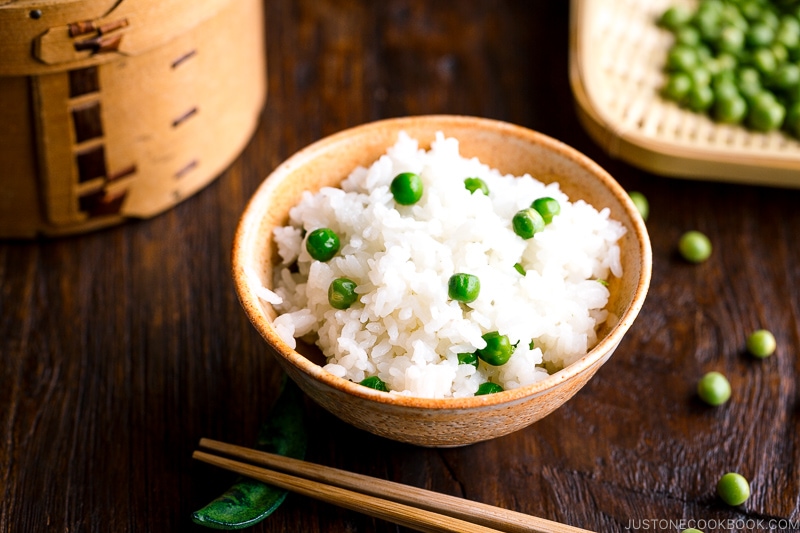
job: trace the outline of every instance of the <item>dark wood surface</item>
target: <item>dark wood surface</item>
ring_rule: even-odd
[[[798,392],[800,329],[800,191],[659,177],[610,158],[589,138],[577,120],[568,78],[568,1],[273,0],[266,3],[269,97],[256,134],[241,156],[209,187],[161,216],[85,235],[53,240],[0,243],[0,530],[7,532],[203,531],[191,522],[190,514],[226,488],[235,477],[193,461],[190,456],[202,436],[250,446],[276,398],[279,371],[238,305],[230,275],[229,252],[238,217],[251,193],[270,171],[299,148],[344,128],[381,118],[428,113],[466,114],[501,119],[543,132],[580,149],[607,169],[625,188],[643,191],[652,203],[648,224],[654,252],[653,284],[641,314],[613,357],[581,392],[557,412],[528,428],[492,441],[455,449],[426,449],[388,441],[351,428],[306,400],[310,437],[309,460],[496,505],[597,531],[644,530],[677,531],[681,520],[709,520],[708,530],[762,531],[772,519],[800,522],[800,396]],[[253,532],[383,532],[403,530],[391,524],[301,497],[292,496]],[[694,395],[698,377],[714,368],[730,376],[733,400],[719,408],[705,407]],[[714,484],[727,471],[739,471],[751,481],[753,496],[740,508],[728,508],[715,497]],[[710,261],[690,265],[676,256],[676,240],[687,229],[706,231],[715,246]],[[746,334],[760,327],[769,327],[778,339],[778,353],[766,360],[754,360],[743,351]]]

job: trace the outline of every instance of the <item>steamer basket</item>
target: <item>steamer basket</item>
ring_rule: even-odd
[[[683,109],[661,98],[658,93],[664,82],[663,66],[673,37],[655,25],[656,18],[672,4],[696,6],[697,0],[571,0],[570,79],[580,119],[588,132],[609,154],[649,171],[668,176],[800,188],[800,142],[780,132],[762,133],[748,131],[744,127],[718,124],[706,117]]]
[[[74,234],[116,224],[131,218],[147,218],[163,212],[207,185],[236,158],[252,135],[266,97],[266,65],[262,0],[0,0],[0,199],[0,238]]]

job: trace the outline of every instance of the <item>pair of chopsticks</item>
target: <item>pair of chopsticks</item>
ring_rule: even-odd
[[[201,461],[283,489],[426,533],[589,533],[582,529],[485,504],[406,485],[221,442],[204,438],[199,441],[199,447],[228,456],[224,457],[198,450],[193,453],[193,458]],[[238,458],[246,462],[237,461],[228,457]]]

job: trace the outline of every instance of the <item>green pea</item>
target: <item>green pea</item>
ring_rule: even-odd
[[[705,112],[712,107],[714,100],[714,91],[707,85],[693,86],[686,97],[686,104],[692,111],[699,112]]]
[[[778,29],[800,33],[800,19],[798,19],[796,15],[788,14],[784,14],[780,19]]]
[[[738,69],[737,76],[737,82],[740,87],[744,85],[761,85],[761,74],[756,68],[752,67],[742,67]]]
[[[512,219],[512,224],[514,232],[519,236],[526,240],[532,238],[535,233],[543,230],[545,226],[545,222],[541,214],[533,208],[527,208],[517,212]]]
[[[482,337],[487,344],[484,348],[477,350],[476,354],[480,359],[493,366],[501,366],[509,360],[513,352],[513,348],[507,335],[502,335],[496,331],[485,333]]]
[[[759,81],[758,83],[752,82],[740,82],[739,87],[740,93],[743,98],[748,102],[748,108],[747,106],[748,113],[752,111],[751,106],[752,101],[761,93],[764,92],[764,88],[761,85]]]
[[[711,71],[706,67],[702,66],[698,66],[687,72],[689,75],[692,82],[693,87],[698,87],[707,86],[711,83],[712,77]]]
[[[318,228],[309,233],[306,242],[306,248],[308,252],[313,259],[325,262],[329,261],[338,251],[340,247],[340,242],[339,238],[335,232],[329,228]]]
[[[698,53],[697,48],[682,44],[676,42],[670,49],[667,56],[667,68],[674,71],[682,71],[687,72],[695,67],[699,62]]]
[[[412,205],[419,201],[423,193],[423,184],[419,175],[411,172],[406,172],[397,175],[391,183],[390,188],[392,195],[397,203],[403,205]]]
[[[750,21],[758,20],[761,16],[762,12],[762,2],[755,0],[747,0],[740,5],[740,11],[745,18]]]
[[[470,193],[474,193],[478,191],[482,192],[484,195],[489,196],[489,190],[487,184],[481,179],[477,177],[469,177],[464,180],[464,184],[466,189],[470,191]]]
[[[491,382],[485,382],[479,386],[475,396],[498,393],[499,392],[503,392],[504,388],[499,385]]]
[[[471,365],[478,369],[479,360],[476,353],[472,353],[461,353],[457,354],[459,364]]]
[[[753,65],[762,73],[766,75],[770,75],[777,69],[778,61],[774,52],[769,48],[759,48],[752,53],[751,60]]]
[[[698,396],[706,403],[712,406],[718,406],[723,404],[728,401],[731,395],[731,387],[729,382],[725,376],[719,372],[712,371],[705,374],[699,381],[697,387]]]
[[[474,301],[478,298],[480,291],[480,281],[478,277],[474,275],[463,273],[456,273],[449,278],[448,285],[448,294],[451,299],[462,302],[469,303]]]
[[[696,28],[687,25],[678,28],[674,31],[675,35],[675,42],[691,46],[696,46],[700,44],[701,40],[700,32]]]
[[[712,74],[719,74],[725,72],[732,71],[736,66],[738,62],[736,58],[733,54],[724,52],[719,54],[708,64]]]
[[[781,23],[775,35],[775,41],[773,42],[779,43],[789,49],[793,49],[800,45],[800,27],[797,20],[791,17],[787,17],[786,19],[782,19]]]
[[[693,84],[690,76],[684,72],[678,72],[669,75],[661,91],[663,96],[668,99],[679,103],[683,101],[691,89]]]
[[[785,107],[777,101],[771,93],[763,93],[754,98],[748,114],[748,124],[752,129],[764,132],[768,132],[778,129],[782,126],[786,113]]]
[[[716,42],[717,49],[723,52],[727,52],[735,54],[739,53],[744,48],[745,40],[745,32],[741,29],[735,26],[729,26],[724,28],[723,28]]]
[[[719,14],[716,10],[707,9],[705,10],[699,10],[695,14],[692,21],[693,25],[700,31],[702,39],[706,41],[712,42],[716,41],[721,30],[719,22]]]
[[[370,376],[361,381],[359,384],[366,387],[385,392],[390,392],[385,382],[377,376]]]
[[[774,30],[778,28],[780,21],[780,19],[776,10],[767,8],[762,13],[759,22],[766,24]]]
[[[659,25],[667,29],[675,31],[688,23],[691,19],[693,14],[692,11],[684,6],[671,6],[663,12],[658,21]]]
[[[714,118],[721,123],[734,124],[740,123],[745,117],[747,113],[747,104],[744,98],[740,94],[731,95],[721,94],[718,92],[713,106]]]
[[[740,96],[736,76],[733,70],[726,70],[716,75],[712,81],[712,88],[714,91],[716,99],[723,98],[732,98]]]
[[[773,41],[775,37],[775,30],[770,24],[763,22],[757,22],[750,25],[745,36],[748,45],[752,47],[764,47],[770,45]]]
[[[723,10],[724,4],[722,0],[702,0],[699,4],[698,11],[710,12],[719,16]]]
[[[695,230],[691,230],[684,233],[679,240],[678,247],[680,253],[684,259],[693,263],[700,263],[706,260],[710,257],[712,250],[712,246],[707,236],[701,232]]]
[[[774,335],[769,331],[765,329],[759,329],[748,336],[746,343],[747,349],[749,353],[758,358],[766,358],[772,355],[776,349],[777,344]]]
[[[646,221],[649,215],[649,203],[647,199],[644,194],[638,191],[630,191],[629,195],[635,206],[642,218],[642,219]]]
[[[682,530],[682,532],[680,533],[702,533],[704,532],[695,528],[689,528]]]
[[[723,25],[723,29],[729,26],[735,27],[744,31],[749,27],[749,23],[739,10],[737,6],[729,4],[726,4],[723,8],[721,14],[721,21]]]
[[[550,197],[542,197],[535,200],[530,206],[537,211],[542,217],[545,223],[546,224],[550,224],[554,216],[558,215],[560,212],[560,205],[558,201]]]
[[[744,503],[750,496],[751,492],[749,482],[740,474],[734,472],[730,472],[723,475],[717,483],[717,492],[721,499],[727,504],[731,506],[738,506]]]
[[[709,47],[702,43],[696,47],[697,52],[698,62],[700,65],[704,65],[708,63],[714,57],[714,53]]]
[[[335,308],[340,310],[347,309],[358,300],[358,296],[356,292],[357,283],[347,278],[342,277],[333,280],[329,286],[328,293],[328,300],[330,305]]]

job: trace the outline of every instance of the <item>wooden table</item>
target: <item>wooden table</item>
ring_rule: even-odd
[[[161,216],[81,236],[52,240],[0,243],[0,532],[204,531],[190,520],[191,513],[222,491],[235,477],[190,459],[201,436],[250,446],[275,400],[280,374],[239,306],[230,277],[229,252],[238,217],[250,195],[265,176],[293,152],[324,136],[375,119],[414,114],[451,113],[497,118],[535,129],[576,147],[604,166],[625,188],[643,191],[652,204],[648,224],[654,252],[653,283],[642,313],[617,351],[585,389],[558,411],[525,430],[488,442],[455,449],[425,449],[388,441],[351,428],[307,401],[304,407],[310,422],[309,460],[496,505],[596,531],[645,530],[677,531],[691,520],[707,520],[705,531],[763,531],[774,520],[792,521],[795,531],[800,517],[800,357],[799,191],[658,177],[608,157],[587,135],[577,120],[568,78],[568,2],[537,0],[426,2],[419,0],[273,0],[266,3],[269,96],[260,126],[244,153],[209,187]],[[254,532],[398,532],[395,525],[298,496],[292,496]],[[733,398],[723,407],[707,408],[695,396],[696,381],[708,370],[721,370],[732,382]],[[752,497],[740,508],[728,508],[715,497],[715,482],[727,471],[739,471],[752,482]],[[699,266],[684,262],[675,251],[679,236],[689,228],[706,232],[715,246],[711,259]],[[770,359],[756,360],[744,353],[745,336],[761,326],[773,330],[780,346]]]

